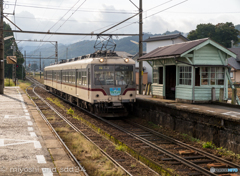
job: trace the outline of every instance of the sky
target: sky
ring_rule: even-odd
[[[4,13],[11,13],[6,16],[16,23],[15,24],[23,30],[32,31],[43,31],[75,33],[99,33],[113,25],[128,18],[138,12],[138,9],[128,0],[54,0],[6,0],[4,3]],[[187,33],[195,29],[198,24],[207,23],[217,24],[218,23],[233,22],[234,25],[240,24],[240,0],[143,0],[143,31],[154,34],[177,30],[182,32]],[[75,36],[60,36],[32,34],[26,34],[14,33],[16,40],[28,39],[47,40],[57,41],[66,45],[88,39],[94,39],[97,37]],[[138,15],[130,20],[115,28],[106,33],[119,33],[138,34]],[[30,45],[43,45],[38,43],[21,42],[19,46]],[[139,6],[139,0],[132,0],[135,5]],[[15,8],[15,16],[11,15],[14,11]],[[17,29],[12,25],[11,25],[12,29]],[[7,23],[9,22],[5,19]]]

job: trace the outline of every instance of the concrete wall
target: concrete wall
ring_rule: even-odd
[[[153,50],[157,48],[157,47],[170,45],[178,43],[186,42],[187,41],[182,38],[175,38],[177,39],[169,40],[156,41],[152,42],[145,42],[147,43],[146,46],[146,52],[148,53]],[[152,67],[145,61],[143,61],[143,67],[147,67],[146,68],[145,72],[148,72],[148,82],[152,82]],[[139,67],[139,63],[137,61],[136,63],[136,67]]]
[[[151,42],[147,42],[146,48],[146,52],[148,53],[153,50],[161,46],[165,46],[174,44],[179,43],[186,42],[186,40],[184,40],[181,38],[175,38],[177,39],[169,40],[155,41]]]
[[[240,149],[240,119],[228,118],[224,116],[215,116],[209,113],[209,115],[201,113],[197,113],[196,111],[188,110],[177,109],[177,107],[165,104],[162,102],[158,102],[150,100],[141,99],[137,99],[136,103],[134,105],[134,115],[152,122],[158,125],[162,125],[163,127],[183,133],[185,133],[204,141],[212,141],[215,145],[219,147],[223,147],[235,152],[235,153],[239,153]]]

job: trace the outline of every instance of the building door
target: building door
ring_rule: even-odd
[[[176,67],[175,65],[173,66],[166,66],[166,82],[165,87],[166,85],[165,89],[166,93],[166,99],[171,99],[175,100],[175,95],[176,79]]]

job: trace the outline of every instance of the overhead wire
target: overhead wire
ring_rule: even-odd
[[[144,20],[155,15],[167,10],[174,7],[179,5],[189,0],[185,0],[181,2],[171,6],[167,8],[157,12],[148,16],[142,19]],[[135,21],[135,22],[129,24],[115,30],[109,33],[112,33],[116,31],[124,28],[136,23],[139,23],[139,21]]]
[[[136,13],[136,10],[129,10],[129,12],[125,10],[118,10],[112,11],[112,9],[97,9],[91,10],[93,9],[89,10],[85,9],[81,9],[81,12],[95,12],[110,13],[117,13],[128,14],[132,14]],[[56,7],[42,6],[36,5],[38,6],[28,5],[20,5],[18,4],[17,6],[27,7],[34,8],[42,8],[48,10],[46,9],[50,9],[50,10],[52,9],[63,10],[67,10],[70,8],[60,8]],[[13,4],[6,4],[9,5],[15,5]]]
[[[70,18],[81,6],[82,8],[82,5],[88,0],[84,0],[74,11],[62,24],[61,26],[60,24],[60,26],[55,32],[59,30]],[[60,18],[61,19],[57,21],[49,30],[50,31],[62,18],[63,20],[63,16],[64,18],[70,10],[76,6],[76,4],[77,4],[81,1],[79,0],[76,2],[78,3],[75,3],[64,15]],[[35,50],[37,50],[43,45],[40,44],[38,48]],[[52,35],[47,39],[48,41],[52,36]],[[43,39],[47,36],[45,35]]]

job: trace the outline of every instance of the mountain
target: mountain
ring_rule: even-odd
[[[71,44],[67,46],[63,44],[59,44],[58,47],[58,59],[60,62],[60,60],[68,58],[68,59],[84,55],[93,53],[95,51],[94,48],[95,40],[86,40]],[[139,42],[139,37],[137,36],[129,36],[131,37],[126,37],[119,39],[113,41],[116,43],[116,47],[115,51],[124,51],[134,55],[139,52],[138,51],[138,45],[135,43],[131,42],[131,40],[137,42]],[[55,46],[54,46],[50,44],[46,44],[41,47],[36,51],[34,53],[33,47],[30,47],[26,46],[20,51],[26,50],[27,52],[27,56],[36,55],[40,56],[39,55],[40,51],[41,53],[42,58],[52,56],[52,58],[55,54]],[[157,36],[162,34],[158,34],[144,33],[143,37],[143,41],[144,40],[152,36]],[[51,60],[47,59],[49,60],[44,60],[44,64],[45,66],[49,65],[55,61]],[[176,30],[171,32],[168,31],[163,34],[162,35],[172,34],[181,32]],[[146,51],[146,44],[147,43],[143,42],[143,51]],[[68,57],[66,56],[67,50],[68,48]],[[38,62],[39,64],[39,60],[35,60]],[[28,65],[28,61],[27,59],[27,63]],[[33,59],[30,60],[33,61]]]

